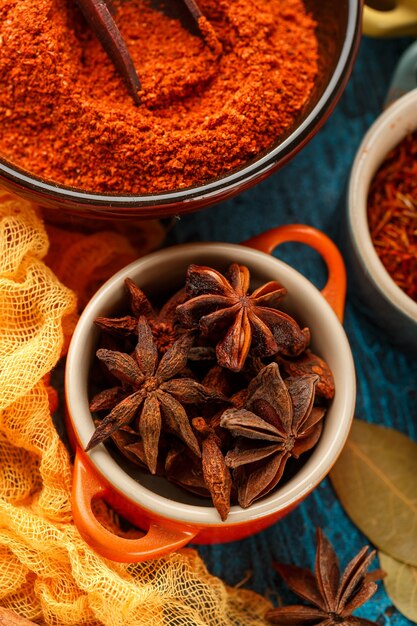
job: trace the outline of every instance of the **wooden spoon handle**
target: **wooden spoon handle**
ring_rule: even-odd
[[[184,3],[193,17],[197,22],[202,16],[203,18],[203,14],[196,1],[194,0],[184,0]]]

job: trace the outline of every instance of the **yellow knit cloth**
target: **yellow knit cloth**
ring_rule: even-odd
[[[41,219],[30,204],[0,192],[0,606],[11,609],[38,624],[56,625],[161,626],[258,626],[267,624],[263,617],[271,605],[266,600],[248,591],[227,588],[220,580],[210,575],[196,552],[188,549],[161,559],[140,564],[117,564],[99,557],[81,539],[72,521],[70,499],[72,469],[67,451],[56,433],[51,416],[57,401],[55,392],[48,384],[48,374],[56,364],[66,345],[76,320],[76,298],[73,292],[62,284],[44,261],[49,245],[47,232]],[[115,269],[112,257],[126,263],[135,252],[120,232],[86,236],[85,253],[90,255],[95,241],[95,259],[88,258],[89,267],[96,270],[95,281],[105,279],[105,273]],[[47,259],[57,268],[59,254],[53,263],[53,251],[69,250],[67,243],[61,248],[56,244],[64,232],[51,228],[52,245]],[[82,238],[79,238],[71,265],[83,258]]]

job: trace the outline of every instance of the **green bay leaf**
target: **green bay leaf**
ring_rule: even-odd
[[[395,559],[417,566],[417,444],[404,435],[392,429],[355,419],[347,442],[336,464],[330,474],[333,486],[344,508],[353,521],[373,544]]]
[[[417,568],[411,566],[401,562],[379,551],[380,566],[388,574],[384,579],[384,585],[387,593],[396,608],[407,618],[417,623]]]

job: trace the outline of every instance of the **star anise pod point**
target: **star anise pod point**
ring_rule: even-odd
[[[342,574],[340,574],[338,560],[333,547],[325,536],[322,530],[317,528],[317,549],[314,573],[309,570],[295,566],[275,563],[274,567],[292,591],[310,604],[303,605],[279,607],[269,611],[266,616],[273,624],[305,626],[313,624],[317,626],[335,626],[339,624],[363,626],[377,626],[374,622],[358,617],[353,617],[353,612],[371,598],[377,590],[377,586],[374,581],[385,576],[381,570],[367,571],[376,554],[374,550],[369,553],[369,547],[365,546],[349,563]]]
[[[325,409],[314,407],[315,387],[318,379],[318,375],[308,375],[295,379],[282,379],[278,364],[273,362],[263,368],[249,385],[245,405],[241,407],[226,409],[219,423],[235,437],[235,446],[226,455],[226,464],[234,470],[234,479],[237,485],[239,504],[245,508],[271,491],[281,481],[287,461],[292,457],[297,458],[316,444],[321,433]]]
[[[158,444],[163,420],[170,430],[186,443],[197,456],[201,454],[199,445],[190,424],[184,405],[210,401],[216,402],[224,400],[223,396],[190,378],[181,378],[177,377],[186,366],[188,353],[194,338],[190,335],[182,335],[160,359],[150,327],[145,317],[141,315],[138,322],[138,342],[133,355],[115,351],[102,349],[97,351],[97,356],[123,385],[123,398],[98,425],[86,448],[87,451],[104,441],[120,428],[136,421],[144,446],[145,457],[150,471],[155,474],[158,454]],[[93,406],[98,404],[103,397],[103,391],[91,401]],[[113,388],[111,394],[117,395],[117,389]]]
[[[181,323],[190,328],[199,328],[203,336],[213,338],[217,341],[216,352],[218,364],[233,371],[240,372],[251,349],[255,355],[266,357],[280,352],[287,355],[297,355],[306,348],[310,340],[309,329],[301,329],[292,317],[278,309],[278,305],[287,292],[285,288],[275,281],[271,281],[249,293],[250,281],[249,269],[245,266],[233,263],[225,276],[215,269],[204,266],[190,265],[187,271],[186,291],[190,299],[176,308]]]

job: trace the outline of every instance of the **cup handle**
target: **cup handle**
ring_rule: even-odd
[[[385,37],[410,35],[415,34],[417,25],[417,11],[411,7],[399,4],[391,10],[385,11],[380,11],[367,6],[364,7],[363,16],[363,34],[373,37]]]
[[[99,554],[108,559],[119,562],[137,562],[153,558],[157,558],[181,548],[187,544],[194,538],[198,531],[192,528],[176,529],[169,529],[152,522],[147,533],[141,538],[132,540],[116,536],[110,531],[104,528],[96,518],[92,509],[92,502],[94,498],[106,495],[107,489],[100,482],[77,451],[74,464],[74,472],[72,496],[72,511],[75,524],[84,540]]]
[[[287,242],[298,242],[307,244],[318,252],[322,257],[326,264],[328,272],[328,280],[321,293],[333,309],[341,322],[343,321],[345,299],[346,295],[346,272],[343,259],[338,249],[331,239],[322,232],[310,226],[299,224],[292,224],[271,229],[246,241],[243,245],[271,254],[278,245]]]

